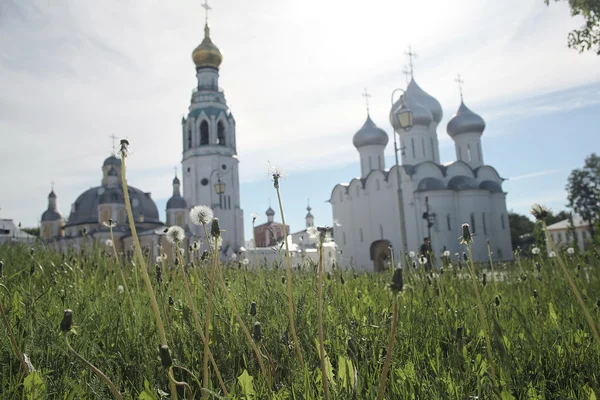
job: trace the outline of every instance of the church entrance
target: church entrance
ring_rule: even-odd
[[[390,241],[383,239],[381,240],[377,240],[371,243],[370,248],[370,257],[373,262],[375,272],[384,272],[387,268],[387,261],[391,258]]]

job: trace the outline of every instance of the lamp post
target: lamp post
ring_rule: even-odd
[[[400,128],[405,131],[409,131],[412,127],[413,123],[413,115],[411,110],[406,107],[404,100],[406,96],[406,92],[402,89],[398,88],[393,91],[391,96],[392,114],[392,118],[396,119]],[[398,154],[399,149],[396,135],[397,133],[393,123],[392,125],[394,132],[395,165],[397,169],[398,201],[399,208],[400,230],[402,238],[402,244],[403,260],[408,251],[407,246],[407,238],[405,222],[404,208],[404,204],[401,185],[402,184]],[[394,109],[394,95],[399,91],[403,93],[400,98],[401,102],[400,106]]]

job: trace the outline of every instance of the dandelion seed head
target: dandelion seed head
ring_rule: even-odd
[[[156,258],[156,262],[157,264],[161,264],[163,260],[164,259],[160,256],[157,256]]]
[[[179,244],[184,241],[185,237],[185,231],[180,227],[175,225],[168,228],[166,235],[167,240],[172,244]]]
[[[111,219],[107,219],[109,220],[103,222],[102,224],[107,227],[109,228],[113,228],[117,226],[116,222]]]
[[[462,234],[460,242],[462,244],[469,244],[473,242],[473,235],[471,234],[469,224],[465,223],[466,224],[462,224]]]
[[[571,255],[575,253],[575,252],[574,248],[570,247],[567,249],[567,253]]]
[[[109,239],[108,238],[105,242],[105,245],[108,247],[112,247],[113,245],[113,241]]]
[[[427,263],[427,257],[426,257],[422,255],[418,258],[419,264],[423,265]]]
[[[117,292],[118,294],[122,294],[124,291],[124,287],[121,285],[120,284],[117,288]]]
[[[532,207],[530,211],[531,214],[535,217],[536,221],[542,221],[548,216],[550,209],[545,206],[535,203]]]
[[[410,251],[409,253],[409,257],[412,258],[414,258],[416,254],[415,253],[414,251]]]
[[[531,249],[532,253],[532,254],[536,255],[540,253],[540,249],[537,247],[535,247]]]
[[[197,225],[208,225],[212,220],[214,216],[213,211],[210,207],[202,205],[197,205],[192,208],[189,213],[190,218],[191,222]]]
[[[549,257],[552,258],[556,257],[556,253],[553,251],[552,251],[549,253]]]
[[[279,181],[286,178],[287,174],[282,169],[275,167],[274,166],[270,164],[268,170],[268,174],[271,178],[273,180],[274,186],[275,188],[279,188]]]
[[[246,258],[244,260],[243,258],[242,264],[245,265],[249,265],[249,260],[250,259]]]
[[[446,257],[450,257],[450,252],[451,251],[447,250],[443,252],[443,256]]]

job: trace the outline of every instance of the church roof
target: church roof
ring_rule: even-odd
[[[273,216],[275,215],[275,211],[270,207],[266,210],[266,215],[269,216]]]
[[[443,117],[443,111],[441,105],[437,99],[430,95],[421,88],[416,82],[413,77],[407,88],[406,92],[408,97],[413,97],[417,102],[421,104],[430,111],[435,122],[440,122]]]
[[[168,209],[186,209],[188,208],[187,203],[183,197],[181,196],[172,196],[168,201],[166,205],[167,210]]]
[[[121,166],[121,160],[116,157],[115,155],[112,155],[106,159],[105,160],[103,164],[103,166],[113,165],[114,166]]]
[[[461,104],[456,114],[448,121],[447,130],[448,134],[452,137],[464,133],[482,133],[484,130],[486,125],[482,117],[472,111],[461,101]]]
[[[104,192],[109,188],[102,186],[91,188],[83,192],[77,199],[74,204],[66,226],[70,226],[85,223],[98,223],[98,210],[97,208],[100,203],[100,198]],[[139,189],[130,186],[128,187],[134,218],[137,220],[142,213],[146,222],[151,222],[160,223],[159,218],[158,210],[150,195]],[[123,190],[119,187],[121,195]]]
[[[376,125],[368,115],[364,124],[355,134],[353,138],[353,143],[356,148],[371,145],[379,145],[386,146],[389,140],[387,133]]]
[[[62,215],[56,210],[48,209],[42,214],[41,221],[54,221],[62,219]]]
[[[104,188],[104,189],[99,198],[99,204],[124,204],[124,195],[121,187],[113,187],[109,188]]]

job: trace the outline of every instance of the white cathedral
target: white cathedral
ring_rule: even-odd
[[[195,67],[197,84],[192,94],[187,116],[182,119],[182,163],[183,197],[180,191],[181,182],[176,175],[173,181],[173,195],[168,201],[166,207],[166,225],[179,225],[186,229],[187,245],[197,239],[205,243],[203,228],[189,223],[189,209],[197,204],[210,206],[219,220],[223,238],[222,251],[224,257],[238,251],[244,245],[243,212],[240,205],[240,191],[236,142],[236,125],[227,105],[223,90],[218,86],[219,70],[223,57],[220,51],[211,41],[209,27],[207,22],[204,28],[204,40],[191,52]],[[48,208],[41,216],[41,236],[46,243],[60,250],[71,248],[79,249],[87,243],[100,243],[110,238],[110,232],[103,223],[111,219],[118,224],[114,230],[115,244],[119,250],[128,251],[133,242],[126,213],[121,178],[121,160],[112,155],[103,162],[101,185],[85,190],[72,205],[69,217],[66,222],[58,209],[56,193],[52,190],[48,197]],[[130,186],[129,190],[134,218],[141,244],[157,256],[162,246],[168,247],[164,238],[156,233],[166,226],[159,219],[158,210],[150,194]]]
[[[341,252],[342,263],[346,268],[351,264],[356,268],[370,270],[382,268],[376,261],[391,246],[397,261],[405,251],[418,253],[425,237],[430,237],[433,253],[438,257],[447,249],[452,255],[466,251],[465,246],[458,243],[463,223],[468,223],[474,233],[473,259],[477,261],[489,260],[487,242],[495,260],[512,259],[512,253],[505,193],[502,188],[503,179],[493,167],[484,164],[481,138],[486,122],[462,102],[457,112],[448,123],[447,132],[454,141],[457,161],[443,165],[440,161],[437,128],[443,116],[442,107],[438,101],[419,87],[413,78],[402,96],[394,105],[390,113],[390,122],[400,138],[401,166],[385,169],[384,151],[389,139],[387,133],[376,125],[368,115],[365,124],[354,134],[353,143],[360,155],[361,175],[348,183],[338,184],[333,188],[329,201],[332,206],[335,239]],[[403,105],[413,113],[413,127],[405,132],[392,113]],[[399,222],[402,213],[404,221],[404,230]]]

